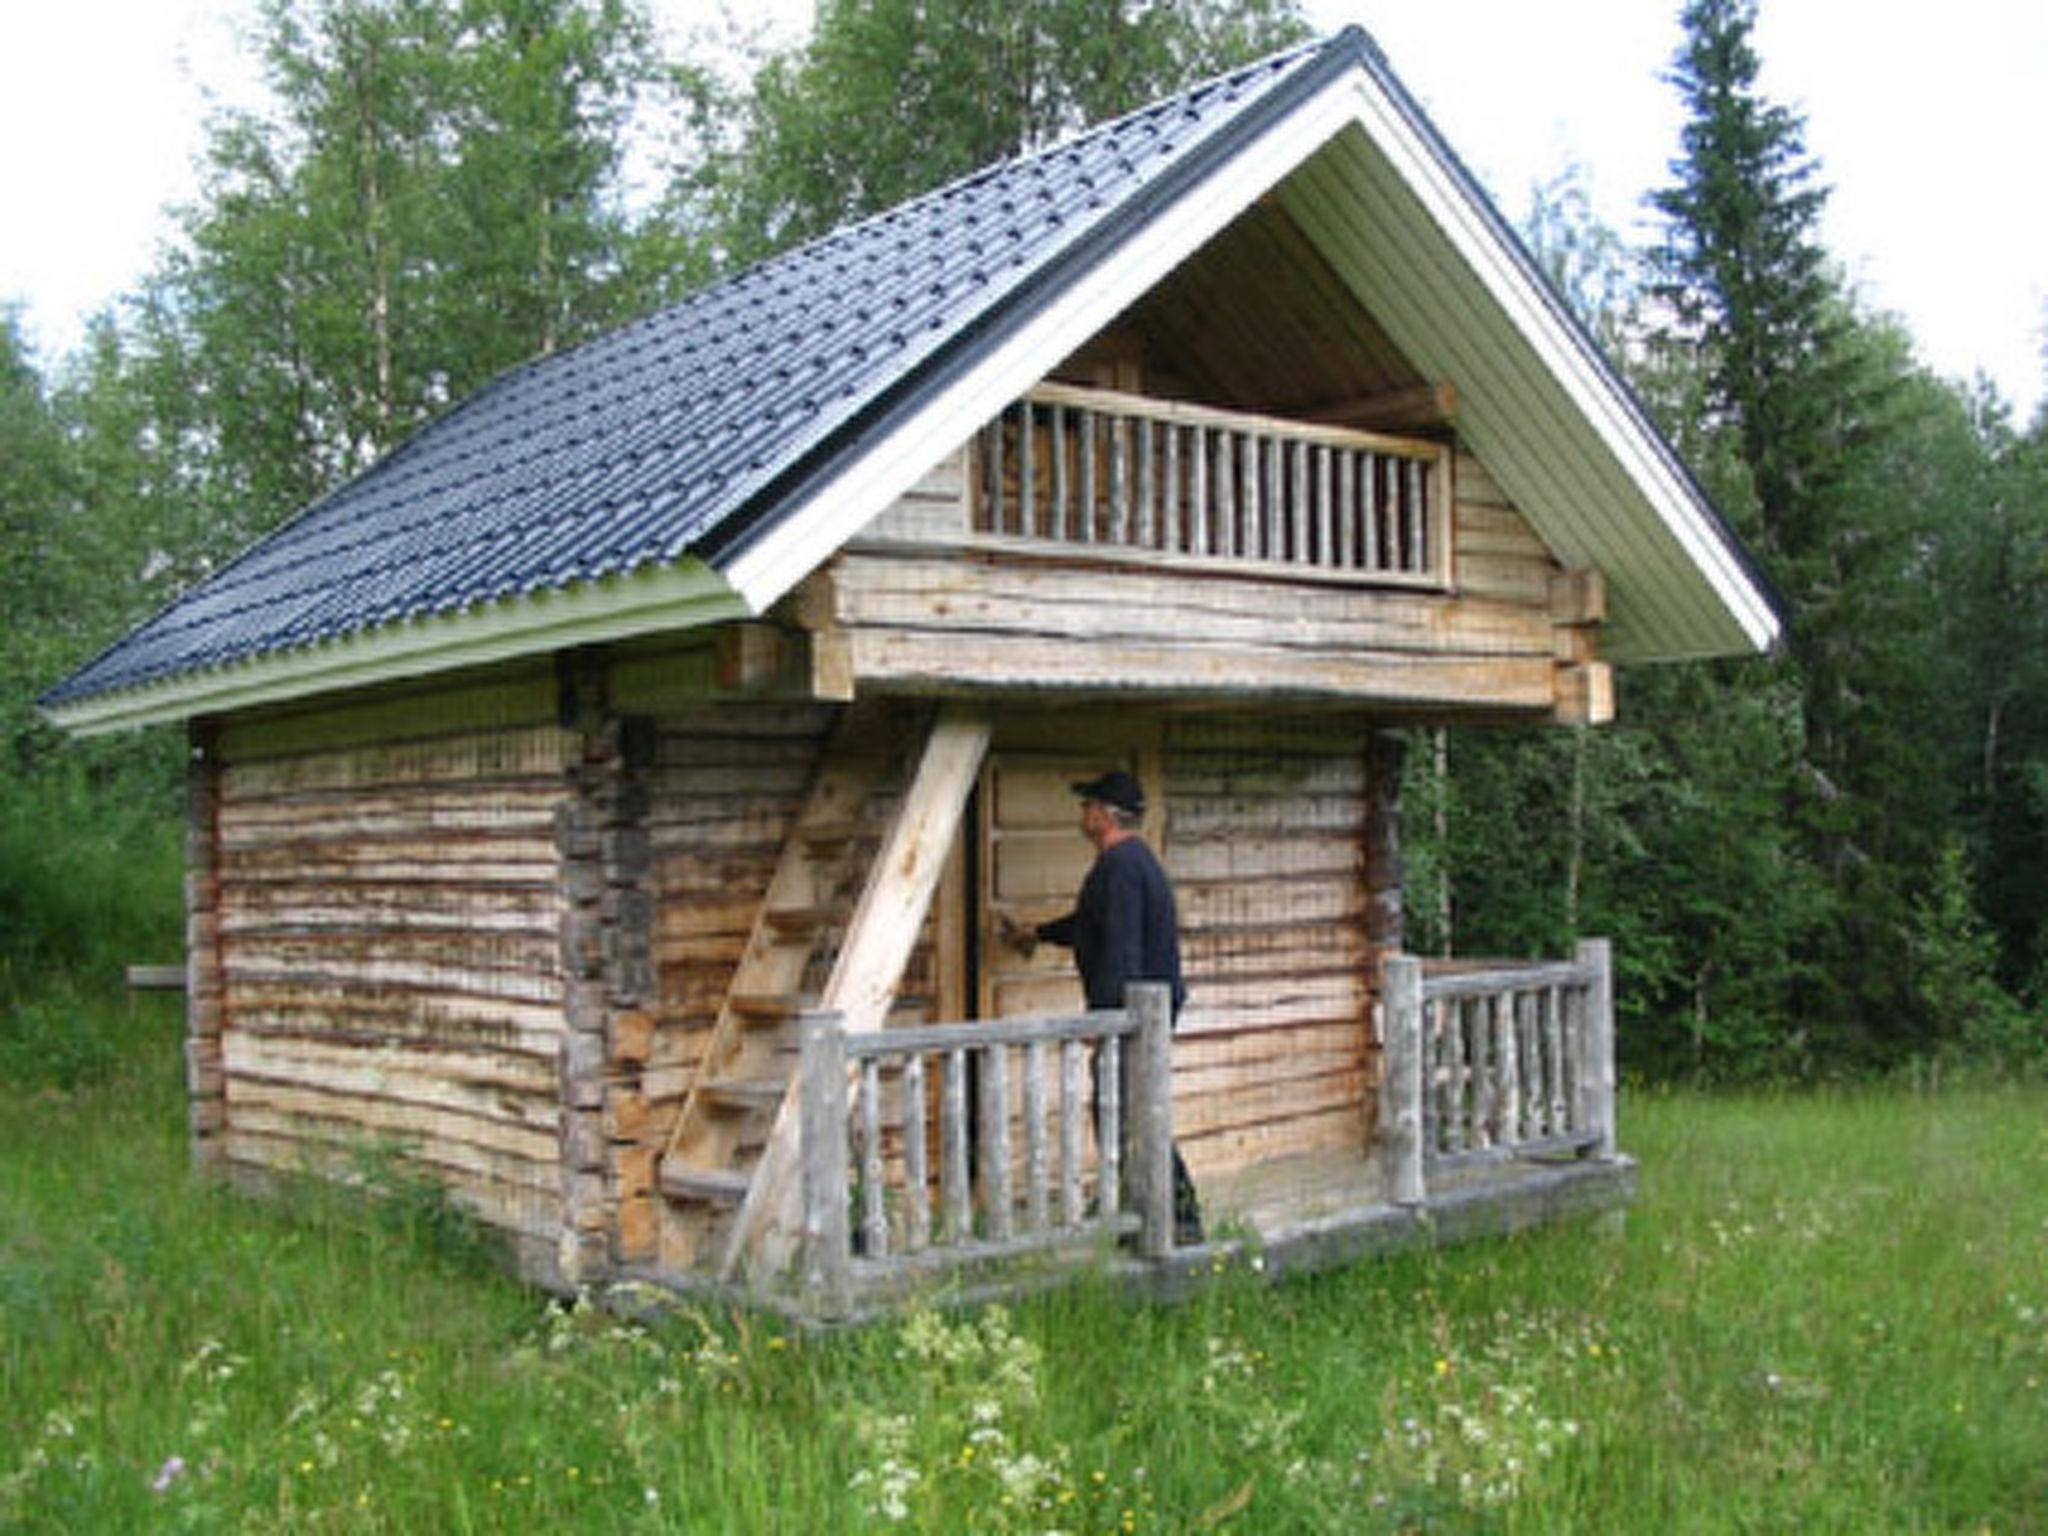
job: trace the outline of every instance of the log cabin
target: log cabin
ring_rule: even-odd
[[[1626,1200],[1634,1169],[1614,1138],[1610,964],[1600,941],[1546,965],[1424,964],[1403,952],[1399,733],[1407,727],[1600,725],[1613,714],[1613,666],[1772,646],[1780,615],[1737,541],[1368,37],[1356,29],[1264,60],[769,260],[625,328],[501,376],[46,693],[48,715],[79,733],[178,722],[190,735],[187,1065],[196,1160],[236,1176],[348,1172],[364,1147],[396,1149],[508,1241],[524,1274],[555,1288],[638,1280],[840,1315],[936,1275],[995,1284],[1077,1253],[1153,1277],[1190,1267],[1163,1216],[1165,1148],[1177,1144],[1201,1187],[1212,1231],[1306,1262]],[[1006,947],[999,925],[1061,911],[1087,868],[1071,784],[1119,765],[1151,790],[1146,830],[1177,885],[1190,1004],[1173,1027],[1152,991],[1091,1015],[1061,955]]]

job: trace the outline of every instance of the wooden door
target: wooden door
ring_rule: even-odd
[[[1157,829],[1164,824],[1156,753],[1148,726],[1082,716],[1011,727],[1001,734],[984,767],[978,799],[977,879],[971,919],[977,942],[977,1014],[984,1018],[1076,1011],[1085,1006],[1069,950],[1043,944],[1027,959],[1000,937],[1004,917],[1027,926],[1066,914],[1095,856],[1080,830],[1080,806],[1071,786],[1119,766],[1138,775],[1148,794],[1147,836],[1158,849]]]

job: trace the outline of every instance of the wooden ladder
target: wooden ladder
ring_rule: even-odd
[[[848,1029],[883,1027],[921,926],[987,742],[987,725],[947,710],[934,725],[915,775],[873,857],[861,813],[887,774],[894,755],[890,717],[883,706],[856,703],[844,717],[790,832],[662,1160],[659,1183],[672,1205],[662,1255],[664,1266],[730,1276],[744,1259],[761,1223],[793,1195],[797,1015],[810,1006],[837,1008],[846,1014]],[[865,878],[855,903],[842,887],[866,859]],[[813,983],[838,938],[837,953],[822,989]]]

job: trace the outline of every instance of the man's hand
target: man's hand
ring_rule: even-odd
[[[1002,941],[1026,958],[1031,957],[1037,947],[1038,937],[1035,928],[1019,923],[1006,913],[998,914],[998,934]]]

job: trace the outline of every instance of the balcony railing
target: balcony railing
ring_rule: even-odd
[[[1568,1154],[1615,1155],[1611,955],[1607,940],[1588,940],[1571,961],[1545,964],[1433,966],[1409,956],[1390,957],[1385,968],[1381,1123],[1391,1198],[1400,1205],[1423,1202],[1432,1176],[1491,1161]]]
[[[1450,581],[1451,453],[1441,444],[1064,386],[1042,385],[1011,406],[979,435],[974,475],[974,528],[978,534],[1106,554],[1156,556],[1383,583],[1441,587]]]

